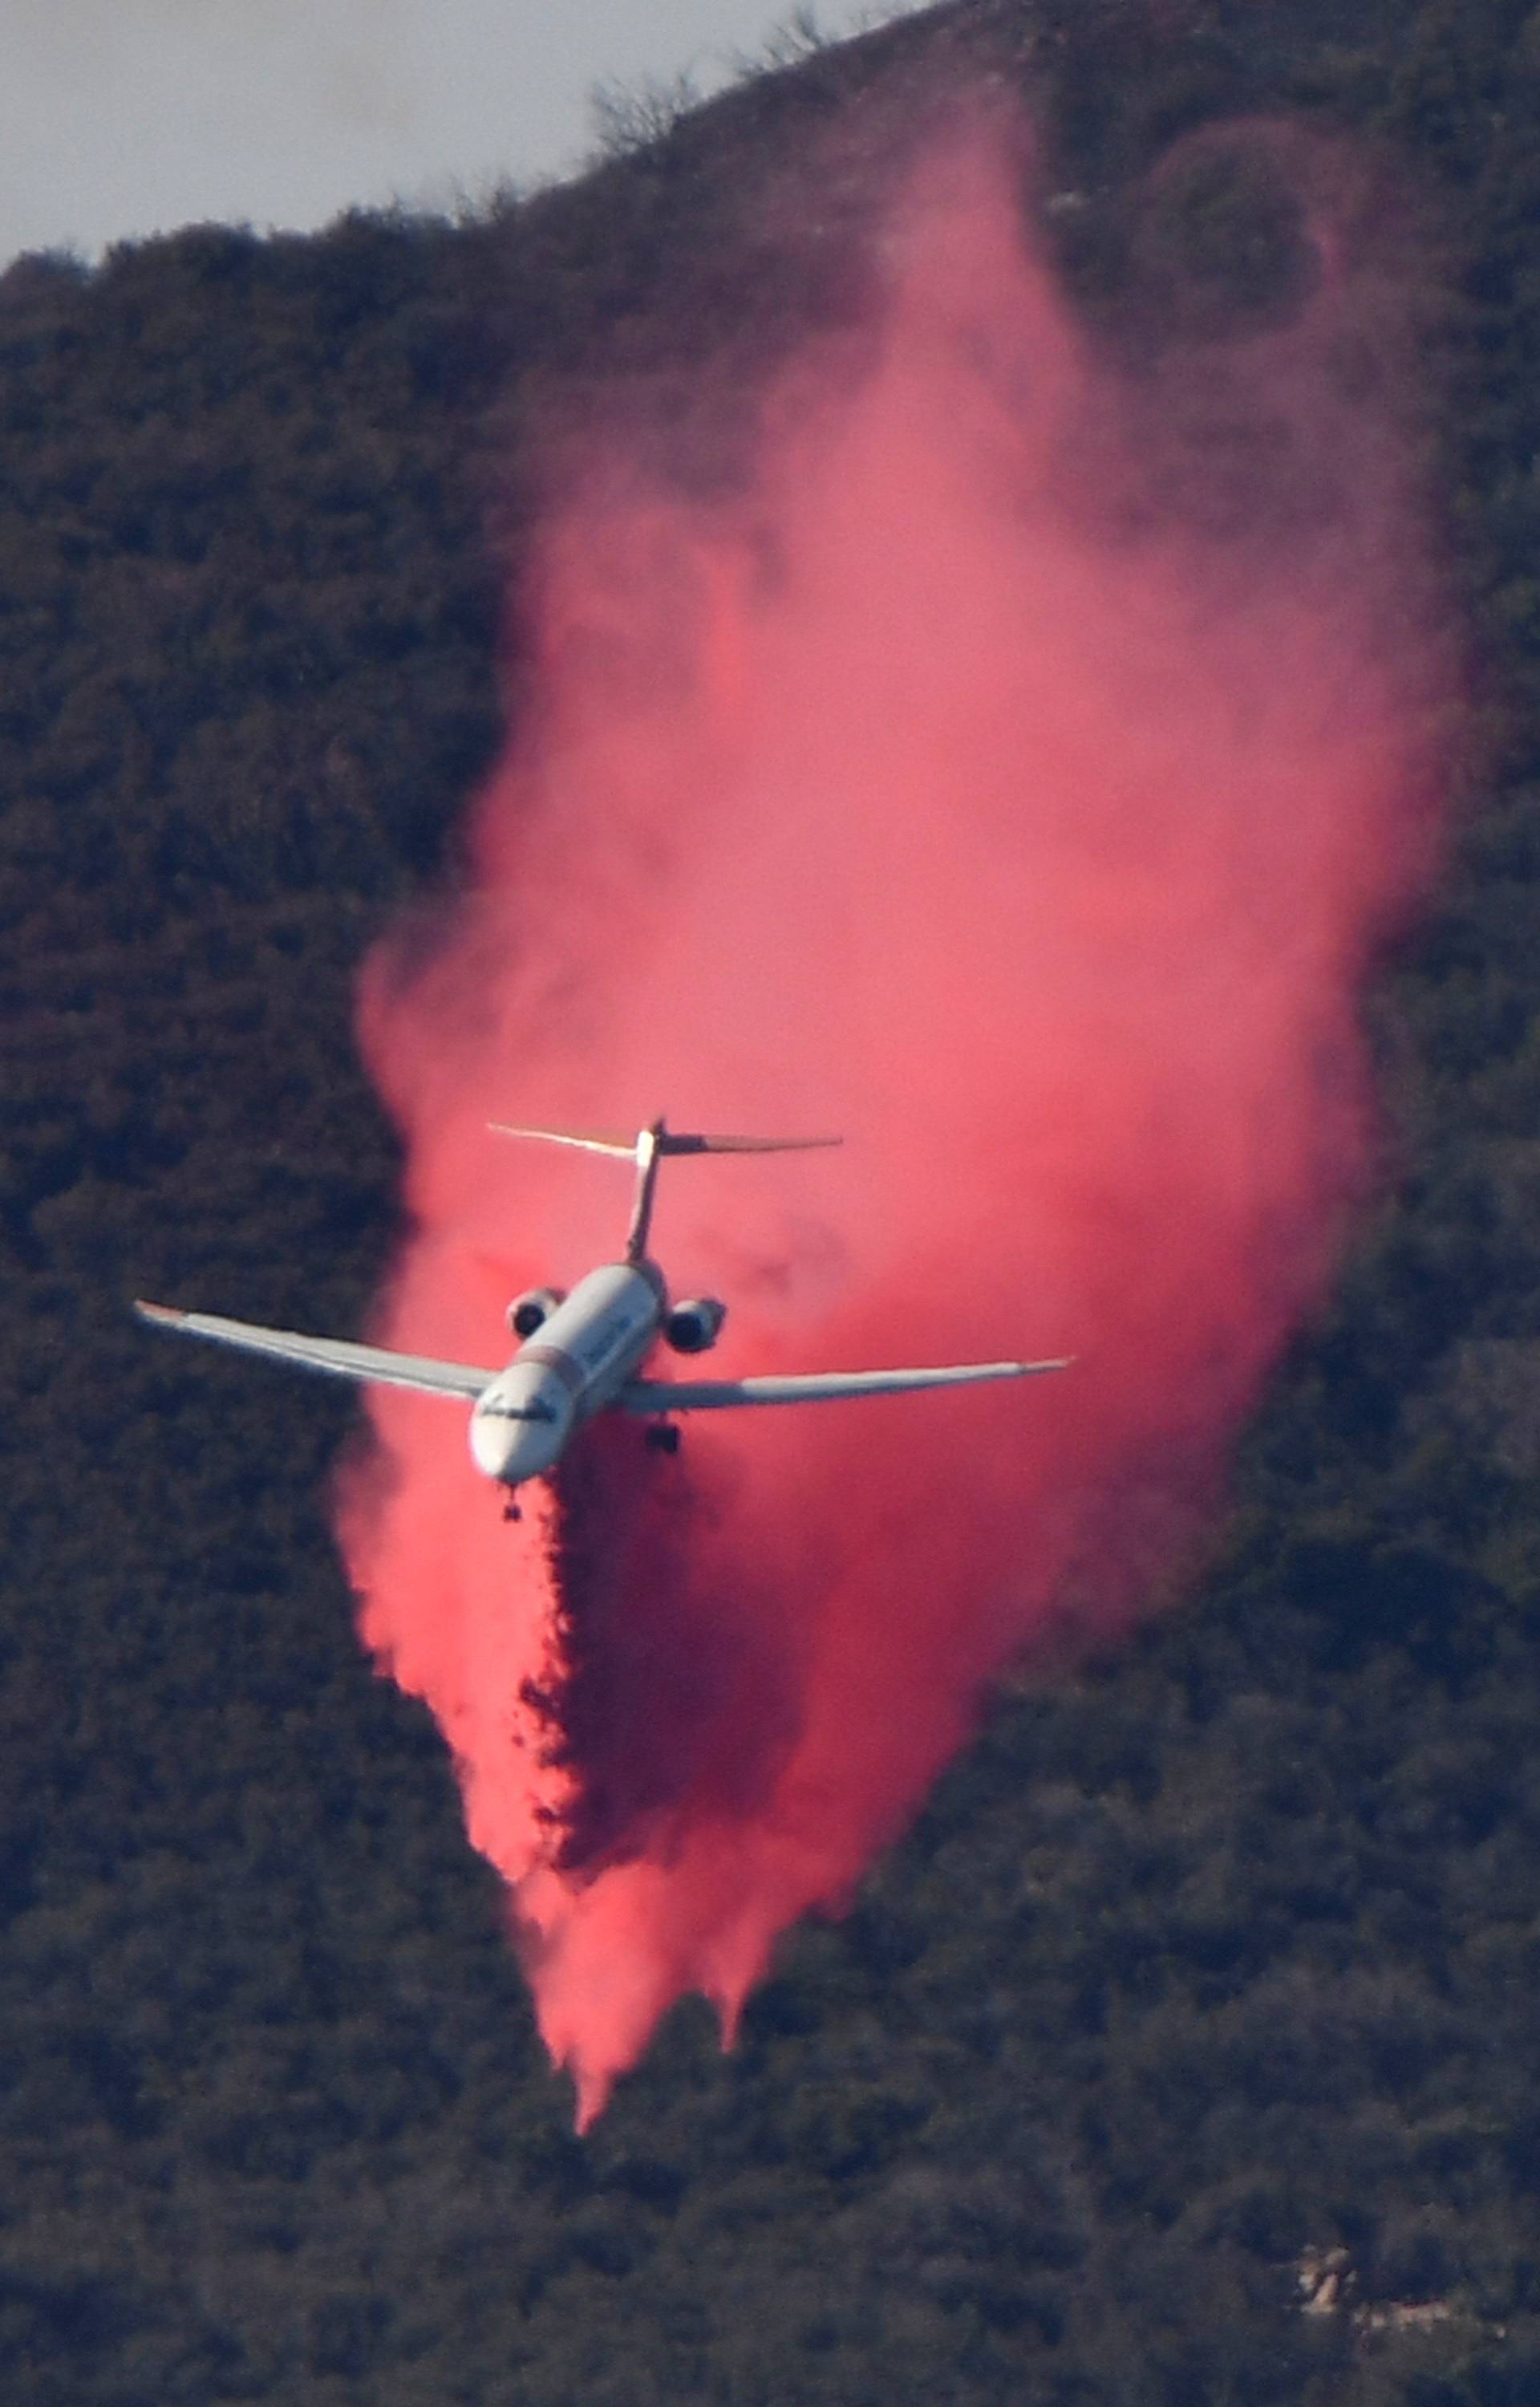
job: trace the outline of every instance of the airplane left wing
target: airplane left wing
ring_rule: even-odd
[[[802,1403],[954,1386],[1033,1375],[1068,1367],[1074,1357],[1029,1362],[1005,1362],[916,1369],[750,1377],[734,1381],[681,1382],[633,1380],[621,1389],[615,1402],[636,1415],[759,1405]]]
[[[255,1325],[216,1316],[181,1310],[140,1300],[134,1309],[142,1319],[243,1350],[277,1359],[333,1376],[473,1400],[498,1375],[493,1370],[408,1355],[351,1341],[316,1337]]]

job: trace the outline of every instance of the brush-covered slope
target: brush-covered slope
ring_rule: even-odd
[[[0,1971],[0,2389],[29,2407],[281,2400],[287,2407],[918,2401],[1529,2401],[1540,2388],[1537,2044],[1540,1654],[1540,947],[1538,636],[1540,36],[1521,7],[1320,10],[962,7],[793,64],[614,156],[590,178],[461,227],[353,218],[311,241],[204,228],[78,266],[28,260],[0,280],[0,1240],[4,1951]],[[1392,1124],[1387,1198],[1246,1445],[1218,1554],[1123,1659],[1024,1685],[843,1924],[800,1937],[727,2061],[686,2010],[587,2143],[573,2142],[435,1738],[360,1659],[325,1525],[327,1469],[350,1423],[348,1400],[154,1343],[123,1314],[135,1289],[320,1327],[355,1324],[391,1235],[394,1157],[350,1046],[351,976],[384,917],[453,868],[456,814],[495,746],[498,596],[519,539],[518,429],[550,373],[646,363],[673,376],[735,321],[770,357],[779,316],[822,305],[778,284],[770,232],[745,285],[743,192],[877,70],[933,44],[1024,81],[1043,108],[1067,264],[1086,308],[1137,323],[1151,259],[1130,192],[1170,140],[1215,116],[1286,107],[1389,143],[1438,208],[1439,484],[1479,651],[1487,780],[1435,916],[1382,981],[1374,1022]],[[1181,289],[1242,290],[1248,229],[1196,201],[1177,235]],[[1300,2314],[1300,2261],[1340,2247],[1329,2313]]]

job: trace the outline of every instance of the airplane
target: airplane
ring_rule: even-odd
[[[714,1380],[662,1379],[637,1375],[659,1341],[682,1356],[697,1356],[713,1346],[727,1317],[727,1304],[710,1296],[672,1302],[663,1273],[648,1252],[659,1168],[664,1160],[692,1155],[802,1150],[840,1144],[841,1139],[726,1136],[673,1132],[661,1117],[631,1137],[490,1124],[495,1133],[631,1160],[637,1175],[624,1259],[590,1270],[569,1293],[550,1287],[527,1290],[506,1307],[509,1329],[521,1343],[502,1370],[426,1358],[346,1340],[311,1336],[138,1300],[134,1308],[146,1322],[352,1381],[401,1387],[470,1403],[470,1452],[479,1472],[506,1489],[505,1517],[520,1517],[515,1491],[527,1481],[554,1470],[576,1431],[598,1413],[615,1408],[648,1421],[647,1442],[669,1453],[680,1443],[673,1415],[718,1409],[807,1403],[1024,1377],[1067,1368],[1074,1358]]]

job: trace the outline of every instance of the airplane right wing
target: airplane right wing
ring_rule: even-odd
[[[134,1306],[141,1319],[249,1352],[269,1357],[334,1376],[473,1401],[498,1374],[492,1370],[409,1355],[350,1341],[315,1337],[139,1301]]]
[[[1074,1358],[1062,1358],[1027,1363],[1015,1361],[904,1370],[757,1376],[733,1381],[670,1381],[632,1380],[620,1389],[616,1402],[625,1409],[637,1415],[760,1405],[812,1403],[1022,1377],[1067,1368]]]

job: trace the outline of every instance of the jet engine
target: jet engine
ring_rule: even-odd
[[[682,1301],[671,1309],[663,1323],[663,1334],[668,1345],[681,1354],[695,1354],[707,1350],[714,1344],[727,1316],[727,1305],[713,1297]]]
[[[547,1287],[526,1290],[508,1304],[506,1317],[511,1332],[522,1341],[531,1337],[564,1299],[565,1291]]]

